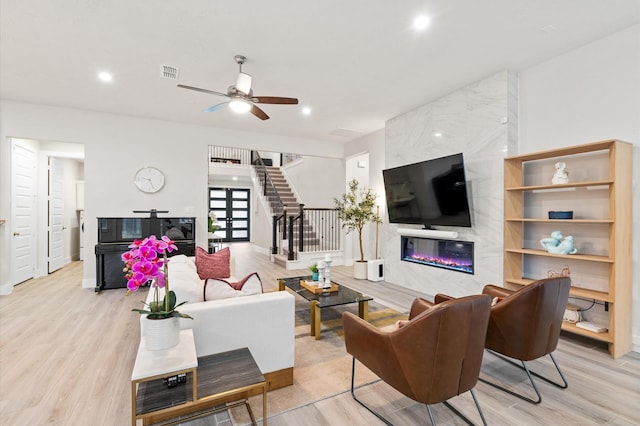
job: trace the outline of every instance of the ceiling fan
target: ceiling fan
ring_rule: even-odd
[[[204,111],[209,112],[213,112],[223,107],[228,104],[233,111],[241,113],[250,112],[254,115],[262,120],[266,120],[270,117],[260,108],[256,104],[260,103],[265,104],[298,104],[298,99],[296,98],[265,96],[254,96],[251,87],[252,77],[248,74],[242,72],[242,66],[247,60],[245,56],[237,55],[234,58],[239,67],[239,74],[235,85],[230,86],[225,93],[180,84],[176,85],[181,88],[227,97],[229,100],[225,102],[211,106]]]

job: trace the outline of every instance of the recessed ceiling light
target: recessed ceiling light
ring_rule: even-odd
[[[434,135],[436,137],[441,137],[442,135],[442,133],[440,132],[435,132]]]
[[[414,19],[413,25],[414,29],[418,30],[422,30],[426,28],[429,25],[430,21],[429,17],[428,17],[424,15],[420,15]]]
[[[98,77],[101,81],[106,82],[111,82],[113,79],[113,77],[111,73],[102,71],[104,72],[98,72]]]
[[[311,111],[312,110],[308,107],[304,107],[303,109],[302,107],[302,114],[306,115],[310,115]]]

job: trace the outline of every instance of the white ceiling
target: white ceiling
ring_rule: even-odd
[[[640,0],[351,0],[347,1],[243,0],[2,0],[0,4],[0,98],[228,128],[329,141],[347,141],[384,127],[385,121],[463,86],[506,68],[519,71],[639,22]],[[260,105],[272,118],[264,122],[249,114],[240,116],[226,109],[207,114],[202,110],[226,98],[177,88],[177,83],[223,92],[235,82],[238,70],[233,58],[237,53],[249,57],[242,70],[253,76],[254,95],[298,97],[301,105]],[[431,25],[420,33],[411,29],[412,19],[420,13],[431,17]],[[161,64],[179,67],[178,82],[161,78]],[[115,80],[109,84],[100,83],[95,74],[103,69],[112,72]],[[310,116],[301,115],[302,105],[313,109]]]

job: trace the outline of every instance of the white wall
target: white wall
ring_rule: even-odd
[[[458,232],[460,241],[474,242],[474,257],[475,271],[473,275],[407,262],[400,260],[401,238],[397,233],[397,228],[415,228],[416,226],[385,223],[382,229],[382,240],[386,242],[382,252],[385,263],[385,280],[431,295],[445,293],[455,297],[480,293],[485,284],[502,282],[503,218],[503,159],[509,148],[515,144],[509,139],[514,133],[509,131],[510,127],[516,124],[511,118],[516,114],[509,110],[516,107],[512,100],[517,99],[515,75],[508,71],[502,71],[458,90],[441,98],[387,121],[386,128],[385,169],[462,152],[465,160],[465,171],[470,199],[472,227],[436,227],[440,229]]]
[[[385,130],[381,129],[350,142],[345,146],[345,153],[346,181],[355,178],[361,183],[365,184],[377,194],[380,216],[384,218],[386,211],[384,187],[382,176],[382,171],[385,167]],[[363,240],[365,259],[372,259],[376,257],[375,224],[368,224],[363,230]],[[345,256],[354,259],[359,259],[359,250],[357,242],[357,233],[353,232],[346,237]],[[386,242],[379,237],[378,244],[380,253]],[[357,161],[366,161],[366,167],[358,168]],[[347,191],[347,182],[344,182],[342,192]],[[379,229],[383,229],[381,224]]]
[[[633,267],[633,311],[632,315],[634,351],[640,352],[640,188],[640,83],[640,24],[632,27],[520,72],[520,153],[525,153],[616,138],[634,144],[633,175],[633,245],[632,249]]]
[[[95,284],[95,258],[93,249],[97,239],[97,217],[131,215],[132,210],[169,210],[170,214],[194,216],[198,218],[196,230],[197,244],[206,247],[207,183],[207,164],[208,146],[212,144],[270,151],[278,151],[312,155],[321,142],[324,155],[331,158],[343,158],[343,144],[236,131],[162,121],[3,100],[0,104],[0,142],[0,212],[0,217],[10,219],[10,155],[7,137],[18,137],[39,140],[53,140],[85,144],[85,201],[86,205],[84,281],[83,286],[92,288]],[[157,194],[143,194],[133,186],[133,174],[144,165],[154,165],[166,174],[166,186]],[[5,231],[1,242],[0,283],[4,289],[11,286],[8,273],[10,242]],[[10,230],[10,222],[4,227]]]
[[[309,208],[333,208],[333,197],[338,197],[344,186],[345,177],[344,170],[344,163],[343,159],[329,158],[310,156],[306,156],[300,161],[296,161],[288,164],[283,167],[283,171],[299,197],[299,201]]]

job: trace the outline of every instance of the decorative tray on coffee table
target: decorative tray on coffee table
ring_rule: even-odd
[[[339,291],[339,287],[335,283],[331,283],[331,287],[327,288],[318,287],[317,282],[308,282],[305,280],[300,280],[300,285],[309,291],[315,294],[318,294],[331,292],[335,292]]]

